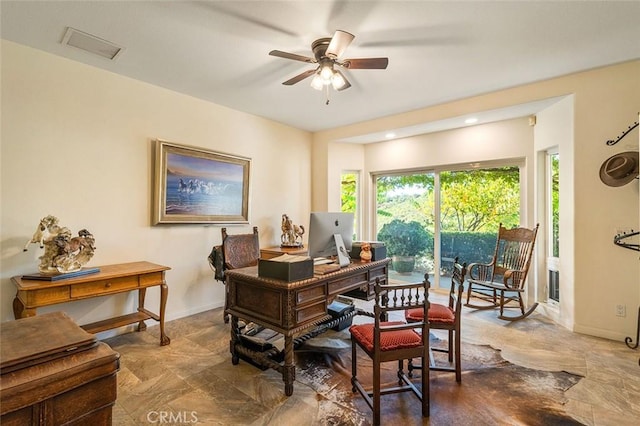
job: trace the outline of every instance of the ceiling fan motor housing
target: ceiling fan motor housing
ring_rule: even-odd
[[[326,57],[325,53],[331,41],[331,38],[320,38],[322,39],[315,40],[312,44],[312,50],[317,62],[319,62]]]

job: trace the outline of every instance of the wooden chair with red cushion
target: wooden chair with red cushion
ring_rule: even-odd
[[[455,372],[457,382],[461,384],[461,318],[462,302],[464,283],[466,272],[466,264],[458,264],[458,258],[455,258],[448,301],[448,305],[434,303],[430,303],[428,314],[428,320],[430,329],[439,329],[448,331],[448,349],[430,347],[429,354],[429,369],[436,371],[450,371]],[[405,317],[408,322],[419,322],[424,320],[424,313],[419,309],[412,309],[406,312]],[[432,351],[448,353],[449,366],[437,365],[433,356]],[[415,366],[410,359],[408,367],[410,377],[413,370],[422,368],[419,366]]]
[[[424,366],[428,355],[429,329],[427,321],[408,323],[404,321],[383,321],[390,313],[412,309],[422,310],[423,314],[427,312],[429,304],[428,299],[429,282],[405,284],[382,284],[377,277],[375,287],[374,322],[350,326],[352,349],[352,378],[353,392],[359,392],[373,411],[373,425],[380,425],[380,397],[386,394],[411,391],[422,401],[422,417],[429,417],[429,369],[423,370],[420,390],[403,371],[405,360],[416,358],[422,359]],[[373,391],[366,391],[357,377],[357,351],[358,347],[370,357],[373,363]],[[398,386],[381,388],[381,364],[390,361],[398,361]]]

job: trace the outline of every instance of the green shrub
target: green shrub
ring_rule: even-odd
[[[378,240],[385,242],[387,252],[389,256],[418,256],[424,254],[432,244],[431,237],[423,227],[417,221],[406,222],[396,219],[384,225],[378,234]]]

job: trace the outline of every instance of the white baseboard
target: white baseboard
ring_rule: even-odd
[[[626,336],[620,333],[608,330],[605,330],[598,328],[576,324],[574,328],[575,332],[592,336],[597,337],[603,338],[620,342],[624,343]]]

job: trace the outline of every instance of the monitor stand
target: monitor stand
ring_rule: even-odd
[[[335,245],[337,249],[337,253],[338,261],[340,267],[348,266],[350,263],[350,257],[347,251],[342,238],[341,234],[334,234]]]

